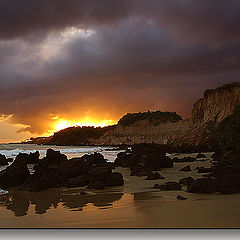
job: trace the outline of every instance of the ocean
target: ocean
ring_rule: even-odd
[[[69,159],[75,157],[80,157],[84,155],[85,154],[90,154],[96,152],[101,152],[108,161],[113,162],[115,159],[118,153],[122,151],[116,149],[115,151],[113,147],[109,147],[87,146],[61,146],[49,145],[25,144],[0,144],[0,154],[2,154],[9,158],[14,158],[20,153],[28,153],[32,152],[39,151],[40,155],[40,158],[44,157],[46,154],[47,149],[51,148],[52,149],[60,151],[61,153],[66,155]]]

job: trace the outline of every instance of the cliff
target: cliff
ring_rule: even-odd
[[[42,138],[32,139],[32,143],[64,145],[118,145],[125,144],[130,145],[142,143],[147,143],[166,144],[172,147],[173,151],[180,151],[184,152],[191,151],[214,150],[218,148],[225,149],[230,149],[240,142],[240,107],[240,82],[229,84],[213,89],[209,89],[204,92],[204,96],[196,102],[193,106],[191,119],[183,120],[179,115],[174,112],[152,111],[136,113],[129,113],[123,116],[119,121],[117,125],[102,128],[86,127],[73,127],[62,130],[47,138]]]
[[[227,84],[221,87],[214,89],[209,89],[204,92],[204,97],[200,99],[193,105],[192,114],[192,120],[193,124],[203,124],[213,120],[216,124],[217,123],[221,122],[224,118],[232,114],[236,106],[240,104],[240,83],[235,82],[231,84]]]
[[[204,97],[198,100],[193,106],[191,119],[192,123],[191,127],[186,132],[183,136],[178,136],[174,139],[170,139],[169,144],[176,148],[179,148],[180,151],[195,150],[214,150],[218,148],[224,149],[237,144],[239,138],[240,130],[238,131],[240,124],[238,116],[238,111],[236,111],[240,105],[240,83],[236,82],[224,85],[215,89],[209,89],[204,92]],[[236,129],[234,130],[238,132],[233,132],[232,129]]]
[[[109,131],[98,139],[91,142],[92,144],[101,145],[118,145],[125,144],[130,145],[142,143],[149,143],[166,144],[172,138],[177,135],[178,136],[183,135],[190,126],[191,125],[190,121],[186,120],[179,120],[178,122],[174,122],[168,121],[164,123],[157,125],[152,124],[149,120],[140,120],[136,122],[127,126],[124,126],[120,124],[117,125],[116,128]]]

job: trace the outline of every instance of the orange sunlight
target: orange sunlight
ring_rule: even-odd
[[[97,120],[89,117],[85,117],[84,119],[78,121],[62,119],[63,118],[57,119],[57,120],[54,124],[52,133],[58,131],[62,130],[62,129],[74,126],[87,126],[102,127],[115,124],[116,122],[113,120]]]

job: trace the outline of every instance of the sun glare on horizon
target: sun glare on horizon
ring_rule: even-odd
[[[62,119],[62,118],[57,120],[54,124],[52,133],[58,131],[59,131],[66,128],[76,126],[87,126],[102,127],[110,125],[115,124],[115,121],[113,120],[105,120],[107,119],[102,120],[98,120],[87,117],[83,119],[78,121]]]

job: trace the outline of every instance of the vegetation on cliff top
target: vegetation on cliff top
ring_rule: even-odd
[[[204,93],[204,96],[205,98],[209,96],[210,94],[218,92],[218,93],[228,90],[230,91],[231,90],[235,87],[237,86],[240,87],[240,82],[231,82],[233,83],[226,84],[215,89],[206,89]]]
[[[122,117],[118,122],[118,124],[120,124],[123,126],[128,126],[140,120],[147,120],[155,126],[161,124],[161,123],[165,123],[169,121],[172,122],[177,122],[183,118],[177,114],[175,113],[177,112],[170,112],[152,111],[147,111],[149,112],[130,113],[127,114]]]
[[[61,130],[58,132],[54,133],[50,140],[45,143],[46,144],[66,145],[85,145],[89,144],[89,140],[92,139],[101,137],[104,134],[109,130],[115,127],[114,124],[113,126],[101,127],[79,127],[81,126],[75,127],[71,127]]]
[[[233,150],[240,145],[240,106],[237,106],[233,114],[230,115],[221,121],[217,127],[210,133],[210,141],[211,147],[215,150],[222,151]]]

